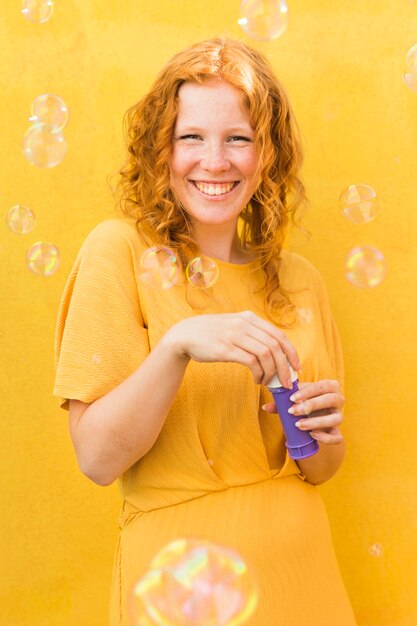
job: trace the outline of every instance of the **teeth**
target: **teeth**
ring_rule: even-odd
[[[233,187],[235,183],[215,184],[208,184],[199,182],[195,182],[196,187],[203,193],[208,194],[206,195],[216,196],[224,194],[230,191]]]

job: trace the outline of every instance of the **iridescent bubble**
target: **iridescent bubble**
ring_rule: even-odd
[[[383,547],[381,544],[377,543],[373,544],[369,547],[369,553],[374,557],[381,557],[383,554]]]
[[[48,21],[52,16],[54,8],[54,0],[23,0],[22,14],[29,20],[36,23],[43,23]]]
[[[152,561],[150,570],[135,584],[131,597],[131,610],[135,625],[141,624],[137,618],[143,615],[143,611],[159,625],[164,626],[236,626],[247,621],[255,609],[258,601],[258,592],[256,584],[245,563],[239,555],[230,549],[202,541],[181,539],[173,542],[164,548]]]
[[[69,116],[69,112],[66,103],[58,96],[51,94],[44,94],[37,97],[32,104],[31,109],[31,114],[29,121],[33,124],[42,124],[53,127],[57,131],[62,130],[67,124]]]
[[[212,259],[205,256],[195,258],[189,262],[186,268],[186,276],[188,281],[197,287],[204,288],[212,287],[217,281],[219,274],[219,269],[217,263]]]
[[[49,276],[55,273],[59,266],[60,260],[60,256],[58,248],[53,244],[46,242],[37,242],[29,249],[26,256],[27,266],[33,273],[45,276]]]
[[[160,287],[167,289],[177,284],[179,277],[179,267],[175,253],[169,247],[158,245],[145,250],[140,259],[140,268],[139,279],[146,284],[156,287]]]
[[[148,615],[146,606],[140,596],[137,594],[130,598],[130,614],[131,620],[128,622],[134,626],[154,626],[160,623],[157,622]]]
[[[346,265],[346,277],[351,284],[360,288],[368,288],[378,286],[384,279],[386,275],[386,268],[384,256],[377,248],[370,246],[359,246],[352,249],[348,255]]]
[[[37,167],[50,168],[54,167],[60,164],[66,155],[68,147],[67,143],[62,132],[56,130],[53,126],[41,124],[37,124],[29,129],[24,137],[23,148],[23,153],[27,160]]]
[[[357,224],[362,224],[373,220],[379,212],[380,205],[379,200],[375,191],[371,186],[364,184],[353,184],[344,190],[340,196],[339,201],[340,210],[347,219]]]
[[[417,93],[417,43],[408,50],[406,57],[406,62],[407,68],[405,73],[403,76],[405,83],[410,90]]]
[[[238,23],[247,35],[252,38],[261,41],[269,41],[277,38],[285,32],[288,24],[288,8],[286,0],[242,0],[240,8],[241,17],[238,19]]]
[[[34,228],[36,219],[34,214],[30,208],[18,204],[11,207],[8,212],[6,218],[6,223],[11,230],[16,233],[21,234],[27,234]]]

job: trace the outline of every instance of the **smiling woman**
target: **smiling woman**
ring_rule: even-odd
[[[71,436],[81,470],[97,484],[107,485],[119,478],[123,501],[120,540],[115,563],[110,625],[130,626],[129,600],[134,583],[146,573],[154,556],[176,538],[221,544],[239,553],[257,578],[261,602],[246,623],[250,626],[352,626],[356,625],[334,554],[327,517],[316,485],[330,478],[342,463],[345,447],[340,429],[344,399],[342,393],[343,363],[338,335],[320,275],[305,259],[281,249],[287,226],[305,195],[299,176],[301,151],[287,97],[262,54],[239,42],[214,38],[177,54],[164,68],[150,90],[128,113],[128,160],[121,172],[122,217],[102,222],[87,237],[74,264],[62,298],[56,330],[56,382],[54,391],[69,414]],[[205,310],[193,308],[188,298],[188,285],[180,283],[165,291],[139,281],[141,257],[148,247],[160,244],[173,248],[183,266],[197,253],[213,257],[220,269],[219,280],[208,290]],[[285,387],[292,387],[288,365],[302,372],[293,414],[301,429],[311,430],[320,447],[315,455],[297,462],[287,455],[284,435],[266,386],[276,372]],[[309,310],[308,321],[295,313]],[[302,408],[308,407],[309,415],[301,419]]]
[[[265,303],[269,314],[277,313],[281,318],[285,308],[288,314],[293,307],[285,291],[281,289],[277,263],[288,225],[293,222],[298,208],[303,204],[305,193],[299,174],[303,156],[296,123],[287,95],[262,54],[240,42],[227,39],[214,39],[199,43],[175,55],[161,71],[150,91],[126,113],[125,122],[129,156],[121,174],[120,189],[122,214],[136,219],[139,231],[153,241],[174,248],[185,265],[200,251],[191,233],[191,225],[186,208],[176,198],[171,183],[170,165],[177,137],[184,137],[186,142],[197,144],[203,140],[200,132],[206,126],[204,121],[195,127],[190,126],[177,133],[178,109],[183,105],[181,92],[200,86],[205,88],[198,93],[212,94],[210,107],[203,108],[207,114],[216,105],[217,115],[212,114],[212,129],[216,129],[224,114],[221,105],[228,94],[230,123],[228,143],[241,143],[244,138],[250,139],[256,150],[257,162],[254,193],[247,202],[241,202],[239,221],[239,242],[234,242],[231,250],[241,249],[238,258],[257,258],[263,269],[265,280]],[[199,112],[187,96],[187,110],[200,120]],[[219,180],[219,175],[205,174],[202,180]],[[239,104],[230,117],[230,98]],[[223,259],[230,253],[230,247],[224,250],[216,249]],[[234,125],[243,122],[245,133]],[[213,83],[221,83],[221,87],[214,89]],[[191,117],[184,122],[193,124]],[[220,180],[231,180],[225,176]]]

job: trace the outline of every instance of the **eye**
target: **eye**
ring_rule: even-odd
[[[195,134],[185,134],[187,135],[182,135],[177,138],[178,140],[185,141],[196,141],[202,138],[200,137],[202,136]]]
[[[233,136],[229,138],[229,141],[236,143],[237,142],[244,142],[249,143],[253,141],[250,137],[244,136]]]

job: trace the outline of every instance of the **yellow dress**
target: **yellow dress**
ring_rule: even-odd
[[[260,592],[258,606],[247,624],[253,626],[352,626],[356,624],[335,558],[327,517],[318,489],[306,481],[295,462],[287,454],[279,416],[262,411],[261,406],[273,398],[265,387],[255,384],[248,368],[237,363],[202,363],[191,361],[156,443],[148,453],[119,478],[123,501],[120,522],[120,538],[115,560],[111,606],[111,626],[131,626],[126,604],[133,585],[149,568],[152,558],[172,540],[180,538],[203,540],[231,548],[240,554],[256,578]],[[242,266],[218,261],[220,275],[210,296],[181,284],[165,290],[141,282],[139,260],[145,248],[133,222],[116,218],[99,223],[90,233],[79,252],[62,297],[56,328],[56,378],[54,392],[63,408],[68,410],[68,398],[90,403],[103,396],[132,373],[169,328],[181,319],[204,313],[223,313],[250,309],[265,318],[262,294],[256,292],[262,282],[262,273],[255,260]],[[342,359],[338,337],[321,277],[305,258],[283,251],[280,273],[282,285],[295,292],[291,297],[297,308],[298,324],[285,332],[297,349],[302,363],[302,380],[342,377]]]

